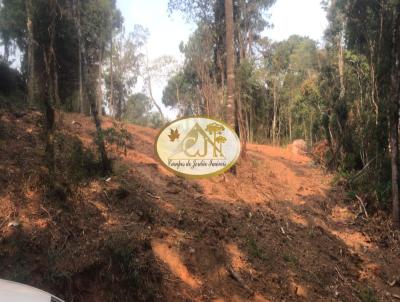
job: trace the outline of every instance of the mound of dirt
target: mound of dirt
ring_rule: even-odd
[[[307,145],[305,141],[301,139],[296,139],[298,140],[294,140],[293,143],[288,146],[288,147],[294,155],[295,154],[299,155],[303,155],[307,154]]]

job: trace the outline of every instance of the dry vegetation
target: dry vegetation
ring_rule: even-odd
[[[153,142],[157,131],[127,124],[126,153],[111,140],[107,148],[114,158],[113,176],[101,178],[97,174],[95,149],[93,145],[94,128],[90,119],[77,114],[58,114],[57,120],[63,130],[56,132],[56,187],[49,193],[44,184],[45,168],[42,164],[44,153],[40,130],[41,118],[39,113],[26,111],[17,113],[3,112],[0,116],[0,277],[30,284],[49,291],[69,301],[360,301],[396,301],[400,295],[398,268],[400,264],[399,235],[382,222],[379,215],[367,218],[359,205],[350,202],[340,188],[332,185],[332,177],[319,168],[307,157],[282,148],[249,144],[247,157],[239,164],[237,177],[230,174],[198,181],[190,181],[174,176],[157,163],[153,153]],[[113,128],[113,119],[103,118],[105,128]]]

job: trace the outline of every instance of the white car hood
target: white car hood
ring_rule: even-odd
[[[46,292],[36,288],[16,282],[0,279],[0,302],[49,302],[53,301],[60,302],[64,302],[57,298]]]

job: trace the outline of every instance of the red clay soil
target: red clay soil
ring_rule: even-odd
[[[262,145],[248,144],[247,157],[238,164],[237,177],[231,174],[200,180],[185,180],[166,171],[155,159],[153,145],[157,130],[131,125],[124,126],[132,136],[125,155],[115,153],[115,146],[107,146],[114,159],[114,172],[110,178],[90,177],[74,185],[66,178],[51,196],[43,194],[43,145],[39,129],[41,116],[33,111],[20,114],[5,112],[0,118],[0,278],[17,280],[45,289],[69,301],[324,301],[400,301],[400,258],[399,233],[391,231],[390,225],[378,216],[366,219],[356,203],[347,201],[341,189],[332,185],[332,177],[314,164],[309,157],[294,154],[287,149]],[[87,148],[93,148],[94,127],[91,120],[78,114],[63,114],[57,117],[60,141],[79,138]],[[68,152],[60,153],[58,175],[62,178]],[[103,118],[103,128],[113,127],[112,119]]]

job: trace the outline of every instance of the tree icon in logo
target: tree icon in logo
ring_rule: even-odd
[[[222,144],[225,143],[227,139],[223,136],[222,135],[222,130],[223,132],[226,128],[222,125],[218,123],[214,122],[215,123],[208,124],[205,130],[211,135],[213,135],[213,157],[217,157],[217,150],[222,156]],[[220,147],[218,150],[217,144],[219,143]]]
[[[217,138],[216,136],[215,143],[219,143],[220,145],[220,149],[219,147],[221,155],[223,155],[222,152],[222,144],[226,142],[227,141],[226,137],[222,136],[218,136]]]

